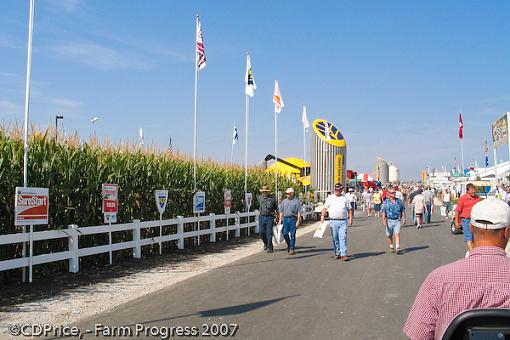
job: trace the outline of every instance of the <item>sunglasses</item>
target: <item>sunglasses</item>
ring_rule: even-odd
[[[395,194],[395,192],[389,192],[389,194]]]

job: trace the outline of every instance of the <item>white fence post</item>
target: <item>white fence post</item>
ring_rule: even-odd
[[[133,258],[140,259],[141,259],[141,233],[140,228],[141,226],[139,218],[132,221],[134,225],[133,232],[133,240],[135,244],[135,246],[133,249]]]
[[[237,210],[236,215],[235,221],[236,225],[235,237],[240,237],[240,214]]]
[[[256,225],[255,228],[255,232],[258,233],[260,232],[259,225],[259,213],[256,213],[255,217],[255,221]]]
[[[79,255],[78,257],[79,242],[78,225],[72,224],[74,225],[69,225],[68,232],[69,232],[68,237],[69,250],[72,256],[69,260],[69,272],[74,273],[79,273]]]
[[[177,232],[179,236],[178,243],[178,249],[184,249],[184,236],[183,238],[184,231],[184,227],[183,216],[177,216],[178,221]]]
[[[209,214],[211,220],[210,221],[210,242],[216,242],[216,221],[214,212]]]

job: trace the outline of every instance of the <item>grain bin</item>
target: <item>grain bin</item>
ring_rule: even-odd
[[[399,168],[393,164],[390,164],[389,167],[389,182],[392,183],[398,183],[400,180],[399,172]]]
[[[376,174],[375,179],[380,182],[384,185],[388,183],[389,181],[389,166],[387,162],[382,158],[378,156],[376,163]]]
[[[311,147],[312,160],[311,167],[311,183],[314,190],[322,192],[332,192],[334,188],[334,183],[340,182],[345,185],[346,181],[346,142],[340,131],[332,124],[323,119],[316,119],[312,125],[313,129]]]

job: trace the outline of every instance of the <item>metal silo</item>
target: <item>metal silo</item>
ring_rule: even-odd
[[[389,181],[389,166],[387,162],[382,158],[378,156],[376,163],[376,177],[375,175],[376,180],[381,182],[384,185],[388,183]]]
[[[314,121],[312,125],[314,133],[312,135],[311,151],[312,155],[311,172],[311,185],[316,191],[325,192],[332,192],[334,188],[334,183],[340,182],[345,185],[346,181],[346,142],[343,136],[337,128],[332,124],[323,119],[319,119]]]
[[[390,164],[389,167],[389,182],[392,183],[397,183],[400,181],[399,174],[399,168],[393,164]]]

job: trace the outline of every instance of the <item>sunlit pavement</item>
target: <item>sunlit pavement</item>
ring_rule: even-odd
[[[138,328],[138,336],[143,338],[143,332],[156,334],[161,327],[196,326],[198,331],[228,332],[238,326],[235,337],[242,339],[394,339],[405,338],[401,330],[417,291],[427,274],[436,267],[456,260],[464,256],[464,246],[461,235],[452,235],[443,219],[437,215],[430,224],[419,230],[412,226],[402,228],[401,255],[388,253],[383,226],[379,220],[373,217],[368,218],[357,210],[354,226],[349,230],[349,252],[353,259],[347,263],[333,259],[330,234],[327,230],[324,239],[314,239],[311,232],[297,239],[297,254],[290,256],[281,245],[271,255],[263,252],[193,278],[121,306],[110,312],[78,323],[91,331],[99,323],[108,327],[126,325]],[[86,334],[86,339],[95,337]]]

